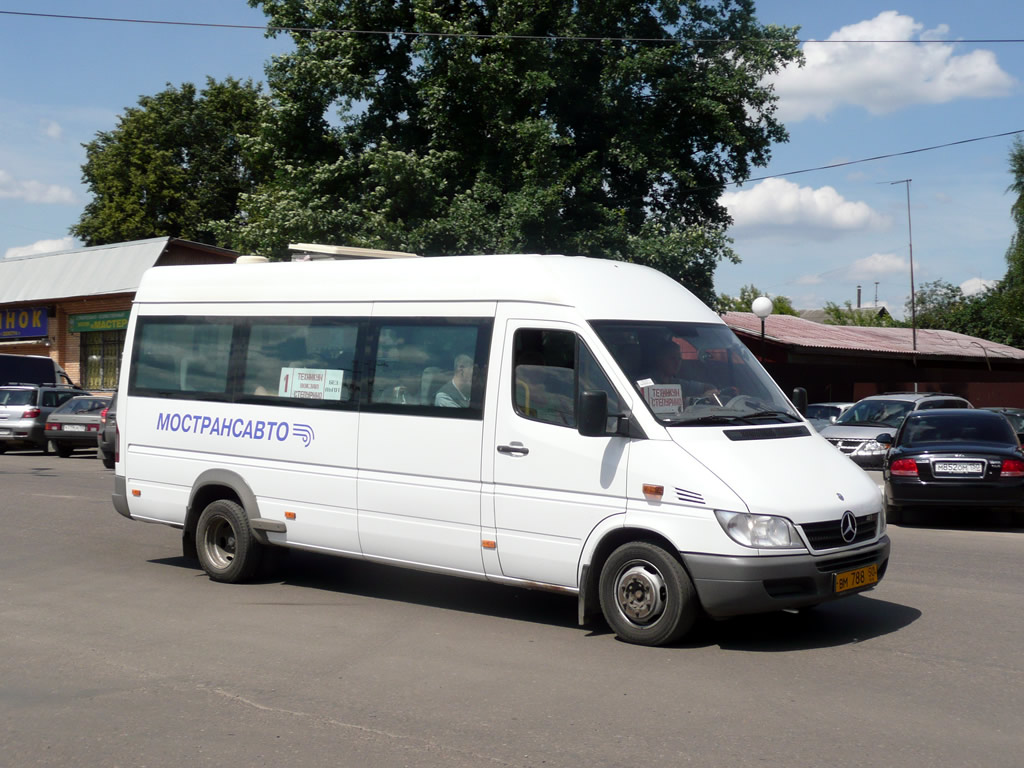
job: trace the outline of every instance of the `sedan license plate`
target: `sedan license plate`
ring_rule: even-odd
[[[873,564],[857,569],[835,574],[834,577],[834,592],[837,593],[868,586],[876,584],[878,580],[877,564]]]
[[[983,472],[983,463],[978,461],[935,461],[933,464],[933,470],[934,474],[961,476],[972,475],[981,475]]]
[[[82,432],[87,431],[86,425],[67,424],[63,426],[63,431],[69,431]]]

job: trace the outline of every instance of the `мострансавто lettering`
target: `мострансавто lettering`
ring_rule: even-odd
[[[158,431],[177,432],[255,440],[276,440],[283,443],[289,437],[290,427],[289,422],[283,422],[236,418],[223,418],[190,414],[168,413],[158,413],[156,427]]]

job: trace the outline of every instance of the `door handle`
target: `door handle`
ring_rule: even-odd
[[[529,453],[529,449],[517,442],[514,442],[510,445],[497,445],[497,452],[508,455],[515,455],[524,456]]]

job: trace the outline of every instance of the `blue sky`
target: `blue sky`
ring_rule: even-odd
[[[753,284],[770,295],[788,295],[798,308],[820,307],[827,301],[854,302],[860,284],[864,306],[877,302],[901,317],[910,291],[909,246],[912,241],[915,285],[941,279],[971,291],[1005,274],[1005,254],[1011,235],[1008,158],[1013,136],[1003,137],[730,187],[723,200],[736,220],[730,232],[742,263],[721,265],[716,272],[716,290],[736,295],[742,285]],[[920,43],[807,43],[807,67],[783,73],[775,82],[791,142],[774,147],[771,165],[753,174],[762,177],[920,149],[1024,129],[1024,43],[993,41],[1024,36],[1024,3],[1014,0],[833,3],[814,0],[763,0],[756,5],[760,22],[801,27],[801,40],[912,40]],[[170,85],[230,76],[263,80],[263,66],[270,56],[287,48],[287,39],[267,40],[260,31],[0,16],[0,258],[77,246],[67,235],[89,197],[81,182],[82,144],[115,126],[118,113]],[[240,0],[0,0],[1,11],[252,25],[264,25],[266,17]],[[888,183],[911,178],[908,233],[907,185]],[[932,41],[991,40],[986,43]]]

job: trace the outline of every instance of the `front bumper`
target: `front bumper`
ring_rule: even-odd
[[[807,554],[798,555],[742,557],[681,553],[705,612],[713,618],[718,618],[807,607],[865,591],[873,586],[836,593],[833,588],[834,574],[874,564],[878,567],[878,578],[880,583],[887,567],[891,546],[888,535],[871,544],[834,554],[818,556]]]

